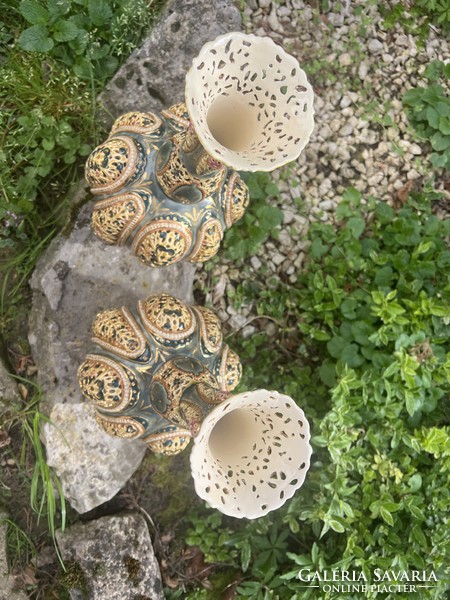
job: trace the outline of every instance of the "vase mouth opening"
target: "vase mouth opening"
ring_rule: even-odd
[[[248,152],[255,140],[260,134],[258,125],[257,112],[254,107],[250,106],[243,95],[239,94],[231,95],[219,95],[213,100],[206,113],[206,123],[212,137],[222,146],[227,150],[237,152]]]
[[[250,409],[244,408],[237,408],[225,414],[217,421],[211,430],[208,442],[210,451],[213,458],[220,463],[229,465],[237,468],[244,460],[248,460],[249,454],[252,450],[253,441],[261,433],[258,421],[255,418]]]

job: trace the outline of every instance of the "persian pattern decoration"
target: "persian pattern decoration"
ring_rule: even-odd
[[[220,320],[214,312],[207,308],[199,306],[194,307],[200,331],[200,345],[203,356],[210,356],[218,352],[222,345],[222,333]]]
[[[195,246],[192,253],[192,262],[205,262],[217,253],[223,236],[223,229],[221,223],[218,219],[205,215],[203,222],[200,228]]]
[[[140,393],[139,387],[135,375],[130,371],[125,369],[123,365],[109,358],[99,355],[88,355],[78,370],[78,375],[81,389],[83,394],[97,407],[105,411],[110,411],[119,412],[135,404],[139,397]]]
[[[149,448],[154,452],[159,454],[172,455],[178,454],[188,446],[191,439],[191,433],[189,430],[180,428],[173,425],[169,425],[158,432],[147,437],[144,440]]]
[[[224,190],[231,176],[236,185],[248,190],[239,175],[205,153],[192,126],[184,102],[165,110],[159,115],[151,113],[131,112],[121,116],[114,122],[109,139],[92,152],[86,164],[86,178],[93,194],[100,197],[94,206],[92,217],[93,232],[107,244],[129,245],[137,258],[150,267],[159,268],[181,261],[204,262],[218,252],[225,229],[244,214],[248,202],[241,202],[241,211],[235,211],[235,219],[225,217]]]
[[[182,136],[179,140],[183,147],[175,143],[172,147],[171,151],[166,161],[157,171],[158,182],[162,189],[168,197],[176,198],[180,195],[179,190],[188,187],[194,188],[201,194],[198,194],[198,201],[202,200],[216,193],[220,188],[225,175],[225,167],[221,164],[215,169],[208,168],[203,160],[203,154],[200,171],[206,174],[202,177],[198,176],[195,171],[194,173],[185,165],[183,153],[188,143],[189,138]],[[191,134],[191,141],[188,147],[192,149],[192,131]]]
[[[122,136],[111,138],[94,150],[89,157],[86,166],[85,173],[87,182],[91,185],[91,193],[98,194],[113,193],[118,191],[131,181],[139,178],[143,171],[145,166],[145,158],[142,145],[138,142],[129,137]]]
[[[96,316],[92,325],[93,341],[97,347],[96,353],[88,355],[77,371],[82,394],[96,407],[98,424],[108,433],[117,437],[142,439],[153,451],[165,454],[175,454],[183,450],[197,433],[206,414],[213,408],[229,397],[229,390],[238,383],[241,371],[238,357],[223,345],[220,321],[213,311],[203,307],[191,306],[168,294],[154,294],[139,302],[136,311],[125,307],[105,310]]]
[[[145,338],[136,322],[130,312],[125,306],[120,309],[113,309],[104,311],[98,314],[95,319],[92,326],[93,342],[125,358],[136,359],[145,355],[148,360],[149,355]]]
[[[239,358],[235,352],[229,348],[228,344],[224,344],[221,354],[217,363],[215,372],[222,389],[232,391],[238,384],[242,375],[242,367]]]
[[[248,188],[236,172],[232,172],[227,180],[226,186],[223,187],[221,191],[221,204],[224,215],[226,226],[230,227],[244,215],[250,199]]]
[[[123,245],[136,227],[144,217],[146,209],[145,203],[139,194],[132,192],[125,194],[113,197],[96,203],[92,216],[92,226],[96,235],[102,239],[105,243],[112,244]]]
[[[129,438],[129,439],[141,437],[144,433],[145,430],[144,425],[137,420],[130,417],[108,417],[98,414],[96,416],[96,421],[106,433],[115,437],[125,438]]]
[[[174,297],[168,294],[156,294],[150,296],[144,301],[139,301],[139,313],[145,328],[149,333],[153,335],[159,343],[171,345],[170,342],[179,342],[181,346],[186,343],[195,331],[196,325],[193,312],[190,307]]]
[[[119,117],[115,122],[111,130],[111,134],[116,134],[120,132],[128,132],[149,135],[160,131],[163,124],[162,119],[153,113],[133,112],[129,112]]]
[[[187,255],[192,243],[192,236],[189,221],[183,217],[175,214],[171,214],[164,217],[155,218],[143,227],[136,236],[133,242],[132,247],[133,252],[141,261],[150,266],[157,267],[166,266],[175,263]]]

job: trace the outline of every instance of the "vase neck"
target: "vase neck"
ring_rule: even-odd
[[[189,127],[188,129],[175,135],[161,147],[157,161],[156,176],[158,182],[165,194],[173,200],[186,204],[195,203],[215,194],[221,189],[227,173],[227,167],[212,157],[205,151],[197,137],[193,128]]]
[[[165,363],[154,375],[149,389],[152,406],[155,412],[175,425],[189,430],[192,436],[196,436],[205,417],[212,409],[230,396],[229,392],[221,390],[217,379],[202,362],[191,357],[180,356]]]

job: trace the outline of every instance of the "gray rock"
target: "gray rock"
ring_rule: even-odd
[[[361,62],[358,69],[358,75],[361,80],[365,80],[367,76],[368,72],[368,66],[365,64],[367,63]]]
[[[339,134],[342,136],[348,136],[352,134],[353,132],[353,126],[349,123],[344,124],[339,131]]]
[[[8,517],[7,513],[0,512],[0,600],[27,600],[28,596],[23,591],[15,589],[14,580],[13,576],[8,573],[7,550],[7,525],[6,520]]]
[[[88,511],[113,497],[122,487],[140,463],[145,451],[142,442],[116,439],[105,435],[95,422],[89,409],[80,405],[83,400],[77,381],[77,367],[92,348],[90,340],[90,326],[97,312],[104,309],[124,305],[134,305],[139,298],[144,298],[152,292],[169,292],[187,301],[192,301],[193,264],[184,263],[161,269],[152,269],[140,263],[128,249],[106,245],[92,234],[90,224],[91,202],[83,207],[71,232],[67,237],[61,234],[51,244],[39,261],[31,280],[33,292],[33,305],[30,318],[29,340],[38,370],[38,380],[46,394],[42,407],[55,423],[46,425],[43,434],[49,460],[61,477],[63,490],[71,504],[80,512]],[[61,441],[61,431],[65,441]]]
[[[262,265],[261,261],[257,256],[253,256],[250,258],[250,262],[254,270],[259,270],[259,269]]]
[[[340,54],[339,61],[340,65],[343,66],[349,66],[351,65],[353,61],[352,57],[350,53],[345,53],[341,55]]]
[[[125,483],[130,476],[139,466],[145,452],[145,444],[138,442],[132,442],[109,436],[100,429],[95,420],[95,411],[91,405],[85,402],[76,404],[55,404],[49,416],[51,423],[46,423],[43,428],[43,434],[46,446],[48,464],[55,469],[62,482],[65,496],[71,501],[71,505],[80,513],[86,512],[111,498]]]
[[[368,48],[369,52],[373,54],[377,54],[381,53],[384,47],[382,42],[376,38],[372,38],[368,43]]]
[[[56,534],[60,550],[67,567],[74,565],[82,572],[77,573],[81,587],[70,589],[71,600],[107,600],[131,600],[141,598],[147,598],[153,600],[164,600],[159,567],[155,558],[147,526],[143,517],[136,512],[106,517],[84,523],[78,523],[62,533],[59,529]]]
[[[184,99],[185,76],[191,65],[193,58],[197,55],[204,44],[222,34],[232,31],[238,31],[241,27],[240,13],[231,0],[171,0],[167,5],[159,21],[141,47],[134,52],[113,78],[99,100],[114,117],[131,110],[158,111]]]

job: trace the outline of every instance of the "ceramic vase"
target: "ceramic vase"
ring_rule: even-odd
[[[304,414],[291,398],[275,392],[260,390],[231,396],[240,379],[242,371],[238,356],[223,342],[220,321],[213,311],[200,306],[190,306],[167,294],[153,294],[132,309],[125,307],[103,311],[96,316],[92,328],[95,351],[88,355],[77,371],[81,392],[95,406],[98,424],[110,435],[131,439],[139,439],[155,452],[171,456],[185,449],[193,437],[195,442],[191,455],[191,469],[198,495],[226,514],[238,517],[256,518],[282,505],[303,483],[310,459],[309,426]]]
[[[179,261],[204,262],[217,253],[225,231],[243,216],[249,201],[249,190],[237,171],[270,171],[297,158],[307,143],[314,126],[313,91],[297,61],[270,39],[239,33],[230,33],[206,44],[195,59],[186,77],[185,104],[176,104],[159,114],[138,112],[127,113],[115,121],[108,139],[93,151],[86,164],[86,179],[97,199],[92,218],[93,231],[106,243],[130,246],[134,254],[144,263],[153,267],[167,266]]]

